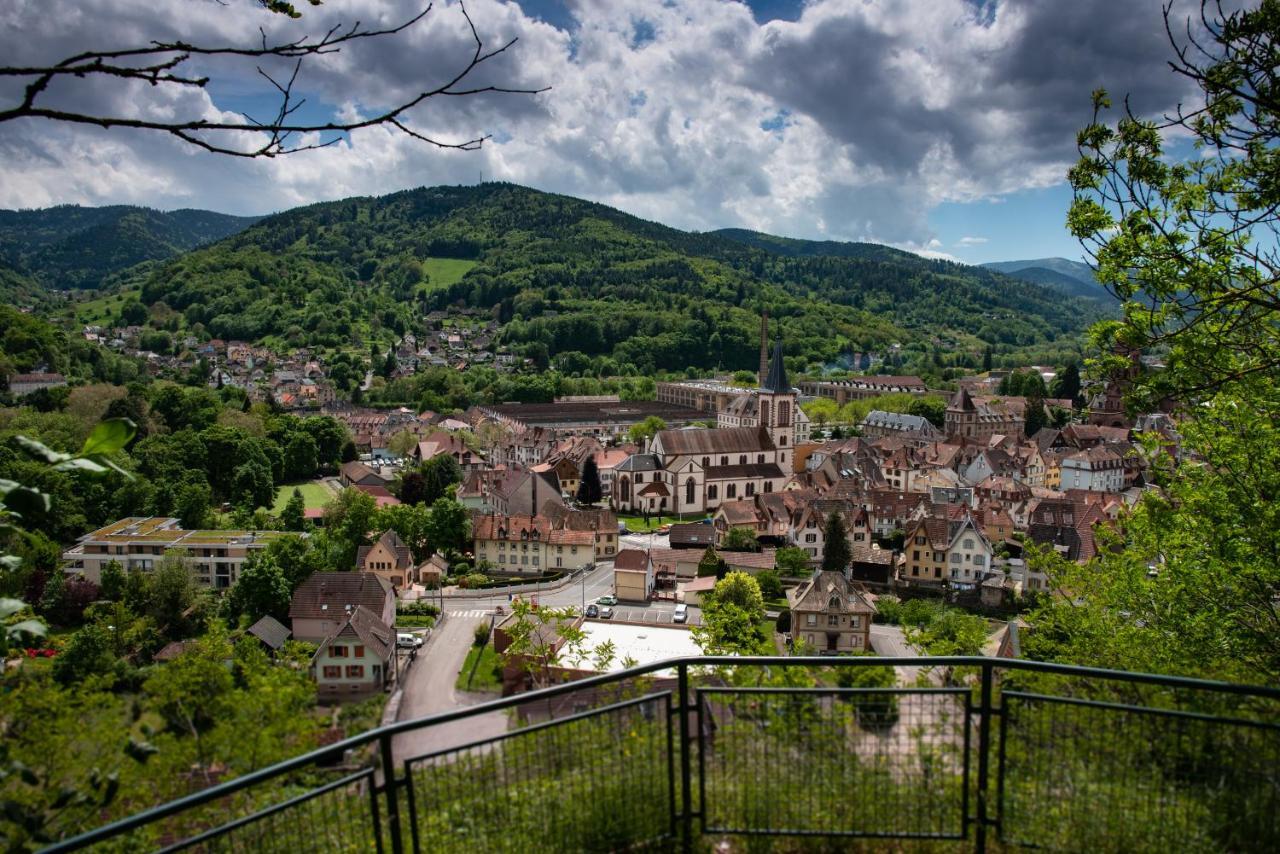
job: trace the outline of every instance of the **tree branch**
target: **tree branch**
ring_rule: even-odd
[[[398,25],[379,29],[362,29],[359,21],[349,27],[333,26],[320,37],[270,43],[262,30],[258,47],[202,46],[179,42],[154,41],[147,47],[109,51],[84,51],[50,66],[0,66],[0,77],[31,78],[19,103],[0,112],[0,122],[31,118],[101,127],[160,131],[211,153],[250,158],[270,157],[327,147],[341,138],[293,145],[289,141],[298,134],[345,133],[378,126],[389,126],[411,138],[442,149],[477,150],[490,136],[448,142],[411,127],[405,114],[433,98],[473,96],[486,93],[536,95],[551,87],[521,88],[492,85],[467,87],[463,85],[476,69],[515,45],[517,38],[488,51],[463,3],[458,4],[475,45],[470,59],[447,83],[424,91],[369,118],[347,121],[300,122],[290,119],[306,100],[295,97],[294,90],[306,58],[339,52],[345,45],[361,40],[394,37],[420,22],[432,11],[432,4]],[[121,115],[97,114],[60,109],[38,103],[54,80],[106,78],[137,81],[179,89],[206,89],[210,77],[182,75],[179,70],[194,57],[232,57],[257,60],[268,58],[296,60],[287,81],[276,80],[259,65],[256,70],[280,98],[274,117],[263,121],[242,113],[243,120],[210,120],[162,121]],[[215,135],[240,132],[266,135],[260,144],[244,146],[214,140]]]

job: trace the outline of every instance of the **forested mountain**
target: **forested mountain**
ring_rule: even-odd
[[[507,184],[422,188],[378,198],[356,198],[304,207],[270,217],[241,233],[157,267],[142,285],[142,302],[167,317],[177,310],[186,324],[221,338],[348,348],[422,327],[423,313],[456,305],[490,310],[503,325],[500,341],[542,359],[573,351],[643,371],[753,367],[758,361],[758,314],[766,305],[788,339],[788,355],[801,367],[830,360],[845,350],[882,349],[895,342],[924,351],[942,346],[977,356],[988,341],[1004,352],[1071,339],[1097,314],[1093,304],[1066,300],[997,273],[874,247],[867,257],[841,257],[762,248],[718,234],[689,233],[645,221],[602,205]],[[446,258],[475,262],[460,279],[431,281],[431,260]]]
[[[1070,295],[1088,298],[1109,303],[1113,301],[1110,295],[1096,280],[1093,269],[1086,264],[1056,257],[1052,258],[986,263],[983,267],[1021,279],[1050,287]]]
[[[166,212],[131,206],[87,207],[67,205],[44,209],[13,211],[0,209],[0,260],[49,289],[95,288],[108,276],[144,261],[165,260],[203,244],[214,242],[237,232],[257,221],[257,217],[238,217],[209,211],[188,209]]]

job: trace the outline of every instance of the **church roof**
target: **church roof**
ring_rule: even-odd
[[[768,376],[761,390],[777,393],[790,393],[792,388],[787,378],[783,358],[782,342],[779,338],[775,345]]]

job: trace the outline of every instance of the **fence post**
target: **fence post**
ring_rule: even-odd
[[[399,799],[397,791],[399,784],[396,776],[392,748],[392,737],[383,733],[380,737],[381,762],[383,771],[383,784],[387,802],[387,820],[392,854],[402,854],[403,848],[401,833]]]
[[[682,849],[686,852],[691,851],[693,838],[690,739],[688,672],[688,664],[682,660],[678,666],[678,685],[680,721],[679,719],[680,736],[681,788]]]
[[[992,695],[994,672],[990,663],[982,663],[981,668],[981,688],[979,714],[978,763],[978,776],[976,797],[977,811],[977,821],[975,849],[979,854],[986,852],[986,839],[988,823],[988,808],[989,756],[991,747],[990,730],[991,718],[993,714]]]

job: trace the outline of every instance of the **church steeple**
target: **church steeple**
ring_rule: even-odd
[[[762,390],[768,391],[777,394],[790,394],[792,389],[786,375],[783,357],[783,346],[780,337],[775,345],[772,361],[769,367],[767,377],[761,386]]]
[[[760,350],[758,382],[762,388],[767,380],[769,367],[768,362],[768,317],[767,308],[762,311],[760,339]]]

